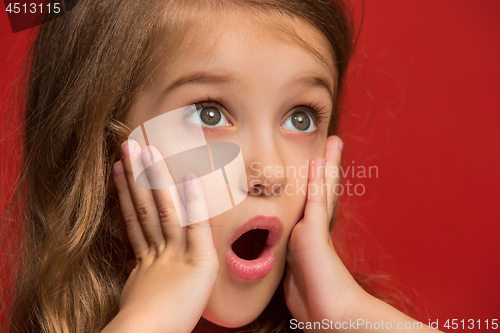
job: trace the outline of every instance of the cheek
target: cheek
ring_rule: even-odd
[[[286,166],[285,174],[287,181],[287,190],[285,194],[289,197],[293,197],[293,200],[301,201],[305,199],[309,173],[309,162],[315,157],[320,156],[324,156],[324,151],[326,142],[326,138],[309,138],[306,140],[299,140],[294,138],[286,141],[289,141],[285,152],[282,153],[282,156],[286,156],[284,163]]]
[[[280,147],[281,153],[286,159],[287,164],[295,166],[303,165],[312,159],[317,156],[323,156],[326,144],[327,136],[324,128],[322,131],[318,131],[311,134],[292,131],[282,132]],[[319,124],[318,127],[324,127],[324,124]]]
[[[324,152],[326,141],[326,137],[313,137],[304,139],[304,135],[300,135],[303,137],[288,138],[282,152],[282,156],[286,156],[284,163],[286,166],[284,173],[286,177],[286,184],[283,193],[284,195],[282,199],[286,201],[287,213],[286,219],[288,222],[286,228],[289,232],[301,216],[306,202],[309,170],[309,164],[312,159],[317,156],[324,156]]]

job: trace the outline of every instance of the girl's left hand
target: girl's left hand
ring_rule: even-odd
[[[339,181],[342,141],[337,136],[330,136],[327,140],[325,152],[325,157],[316,157],[311,162],[309,170],[308,191],[304,214],[301,220],[297,223],[292,231],[288,245],[286,276],[284,282],[285,299],[292,316],[300,322],[320,322],[324,319],[336,321],[343,321],[352,316],[354,305],[366,294],[353,278],[338,256],[334,248],[329,230],[329,226],[337,199],[335,192]]]

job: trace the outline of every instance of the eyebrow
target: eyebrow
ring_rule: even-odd
[[[174,89],[183,85],[191,83],[225,84],[241,82],[241,78],[228,74],[214,74],[205,72],[196,72],[184,75],[176,79],[160,92],[159,99],[160,101],[164,99],[167,94]],[[321,77],[311,76],[304,76],[293,81],[287,84],[287,87],[299,84],[312,87],[318,87],[326,89],[333,103],[333,87],[327,79]]]
[[[290,86],[298,84],[302,84],[306,86],[315,87],[319,87],[324,89],[327,90],[333,104],[333,91],[334,93],[333,87],[330,82],[326,79],[321,77],[311,76],[304,76],[293,81],[286,86]]]
[[[183,75],[172,82],[164,89],[160,92],[159,100],[162,100],[169,92],[178,87],[186,84],[193,83],[203,83],[222,84],[233,83],[241,80],[232,75],[226,74],[222,75],[218,74],[212,74],[204,72],[195,72],[187,75]]]

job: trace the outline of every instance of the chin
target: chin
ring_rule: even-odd
[[[279,272],[273,272],[264,278],[258,281],[247,282],[237,281],[225,281],[218,286],[217,283],[205,310],[203,314],[203,318],[217,325],[232,328],[244,326],[254,321],[264,310],[270,301],[278,286],[282,275],[282,270]]]
[[[255,320],[261,313],[253,314],[240,312],[237,317],[231,317],[226,314],[214,313],[210,311],[204,311],[203,318],[207,320],[216,325],[228,328],[236,328],[244,326],[249,324]]]
[[[232,275],[227,267],[222,268],[223,272],[219,275],[208,303],[203,314],[203,318],[217,325],[230,328],[242,327],[254,321],[265,309],[271,300],[282,279],[285,264],[285,260],[284,256],[279,255],[271,272],[261,279],[252,281],[245,281]]]

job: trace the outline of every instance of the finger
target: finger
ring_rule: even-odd
[[[323,225],[327,217],[327,197],[325,179],[325,166],[326,160],[322,157],[315,157],[310,163],[306,205],[304,213],[304,222],[312,227]]]
[[[186,235],[187,247],[187,251],[190,251],[194,254],[203,254],[208,249],[213,248],[213,242],[208,217],[208,211],[204,196],[203,189],[200,181],[193,173],[189,173],[184,176],[184,184],[186,201],[187,219]]]
[[[147,146],[141,152],[142,158],[148,179],[152,189],[151,191],[156,204],[159,220],[167,246],[172,246],[183,251],[185,250],[185,228],[181,228],[179,221],[178,215],[183,213],[182,209],[176,209],[176,205],[173,196],[178,197],[176,186],[169,186],[168,180],[172,178],[169,173],[168,168],[159,150],[152,146]],[[170,183],[173,184],[173,179]]]
[[[325,151],[326,167],[326,175],[327,200],[328,204],[327,208],[328,216],[328,221],[331,220],[336,203],[338,194],[341,193],[339,181],[341,172],[340,168],[341,164],[341,160],[343,145],[343,141],[337,136],[330,136],[327,140]]]
[[[136,182],[132,167],[133,162],[137,169],[143,170],[144,168],[140,152],[141,148],[136,141],[130,140],[124,143],[121,148],[124,157],[122,161],[124,168],[124,173],[128,184],[129,190],[135,210],[136,216],[140,224],[151,250],[161,252],[165,246],[165,241],[159,220],[156,204],[147,179],[142,178],[139,186]]]
[[[136,258],[139,258],[148,251],[149,247],[139,222],[137,218],[131,197],[129,191],[126,177],[124,175],[124,169],[121,161],[114,164],[113,169],[114,179],[116,188],[119,198],[120,209],[124,220],[128,236]]]

